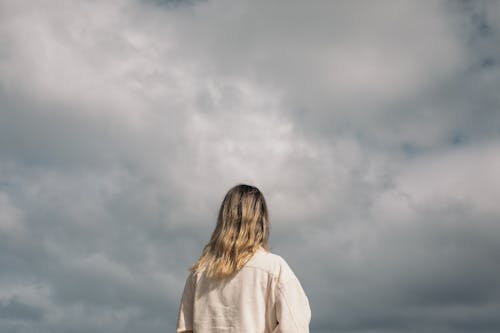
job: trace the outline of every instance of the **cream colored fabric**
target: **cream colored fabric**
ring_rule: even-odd
[[[308,333],[311,316],[309,301],[299,281],[287,263],[281,256],[259,249],[240,271],[231,279],[220,281],[207,278],[203,272],[199,274],[191,274],[187,277],[178,312],[177,327],[177,333],[191,330],[195,333],[237,333]]]

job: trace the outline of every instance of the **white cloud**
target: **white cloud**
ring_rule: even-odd
[[[499,170],[500,166],[499,143],[478,146],[473,145],[449,152],[439,152],[405,164],[395,181],[399,190],[415,205],[429,205],[437,202],[454,201],[467,205],[486,213],[500,215],[500,211],[496,199],[500,194],[500,177],[495,170]]]

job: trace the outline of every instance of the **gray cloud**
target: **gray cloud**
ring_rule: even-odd
[[[71,0],[63,5],[46,0],[35,4],[16,1],[0,1],[0,332],[157,332],[173,329],[188,265],[196,260],[215,223],[218,206],[229,186],[248,181],[264,190],[271,212],[271,247],[292,265],[310,299],[312,310],[311,332],[499,331],[500,283],[499,259],[500,211],[495,200],[500,194],[500,163],[499,60],[500,19],[496,2],[417,2],[335,3],[198,1],[116,1],[111,4]]]
[[[11,298],[4,303],[0,304],[0,317],[8,320],[13,318],[16,319],[31,321],[32,320],[40,320],[42,316],[42,311],[37,308],[20,302],[15,298]]]

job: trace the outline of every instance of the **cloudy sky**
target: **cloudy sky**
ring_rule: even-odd
[[[311,332],[500,332],[500,58],[500,1],[191,1],[131,0],[97,1],[88,0],[42,1],[0,0],[0,332],[82,333],[103,332],[146,333],[173,332],[187,269],[198,257],[214,226],[217,210],[227,189],[239,183],[250,183],[262,189],[270,207],[272,251],[284,257],[300,279],[312,308]]]

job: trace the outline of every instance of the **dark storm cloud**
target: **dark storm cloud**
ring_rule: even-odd
[[[47,0],[36,4],[19,1],[0,1],[0,291],[0,332],[158,332],[173,329],[187,266],[196,260],[215,223],[218,206],[229,186],[247,181],[263,189],[271,212],[271,248],[291,263],[310,299],[312,310],[311,332],[498,331],[500,303],[499,220],[500,162],[499,62],[500,18],[496,2],[408,2],[390,1],[366,3],[341,2],[159,1],[117,1],[110,4],[74,0],[61,5]]]

